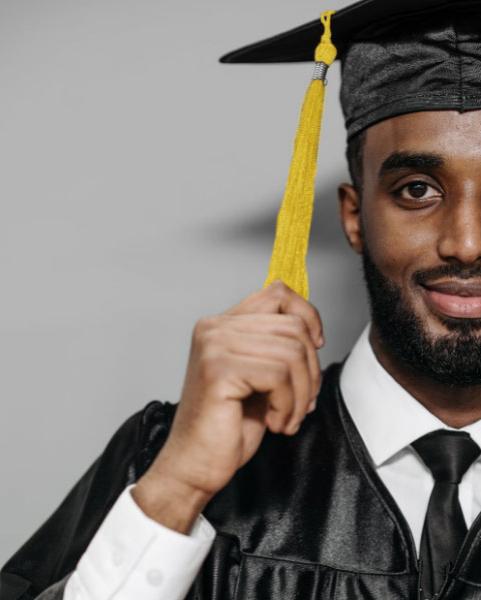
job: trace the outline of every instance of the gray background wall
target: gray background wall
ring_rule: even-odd
[[[153,398],[178,401],[193,327],[198,317],[222,311],[263,285],[271,249],[276,211],[283,191],[300,104],[312,70],[308,64],[258,66],[218,64],[217,59],[224,52],[315,18],[324,8],[338,8],[347,2],[310,0],[206,0],[1,0],[0,5],[0,399],[0,564],[44,521],[124,419]],[[345,244],[337,221],[336,184],[347,177],[343,154],[345,134],[338,102],[339,65],[331,70],[320,164],[321,175],[310,256],[312,299],[324,317],[328,344],[321,357],[324,364],[343,357],[366,321],[367,314],[359,262]]]

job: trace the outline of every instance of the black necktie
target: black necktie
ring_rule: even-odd
[[[481,450],[468,433],[443,430],[438,430],[422,437],[412,444],[434,477],[435,483],[429,502],[421,539],[420,557],[422,561],[423,569],[422,585],[425,598],[435,598],[440,589],[445,577],[445,571],[449,564],[454,562],[467,532],[467,528],[458,499],[458,485],[467,470],[480,454]]]

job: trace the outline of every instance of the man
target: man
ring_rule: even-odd
[[[127,421],[56,512],[2,570],[0,600],[41,598],[116,599],[256,599],[333,598],[337,600],[388,599],[481,600],[481,287],[481,45],[478,31],[481,3],[424,1],[389,4],[371,0],[348,7],[333,18],[333,36],[342,53],[344,81],[342,97],[349,137],[348,156],[353,182],[339,187],[342,226],[350,246],[362,256],[373,320],[342,365],[332,365],[321,377],[316,351],[324,342],[318,310],[279,280],[219,316],[203,319],[196,326],[180,405],[153,403]],[[228,61],[304,60],[319,27],[311,24],[229,55]]]

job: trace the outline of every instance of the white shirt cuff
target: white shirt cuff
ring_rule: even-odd
[[[134,500],[130,491],[135,486],[131,485],[123,491],[98,530],[69,580],[64,593],[64,600],[158,600],[163,597],[172,600],[184,600],[213,543],[216,533],[211,524],[200,514],[188,536],[168,528],[147,517]]]

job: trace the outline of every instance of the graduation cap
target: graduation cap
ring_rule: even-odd
[[[349,140],[377,122],[402,114],[430,110],[453,110],[462,111],[481,109],[481,0],[363,0],[336,12],[326,10],[319,19],[229,53],[219,59],[225,63],[262,63],[315,61],[314,75],[305,97],[294,147],[294,151],[284,196],[277,220],[276,236],[266,285],[277,279],[283,280],[287,285],[306,298],[309,293],[306,259],[313,208],[315,181],[327,70],[337,57],[341,60],[342,77],[341,102]]]

